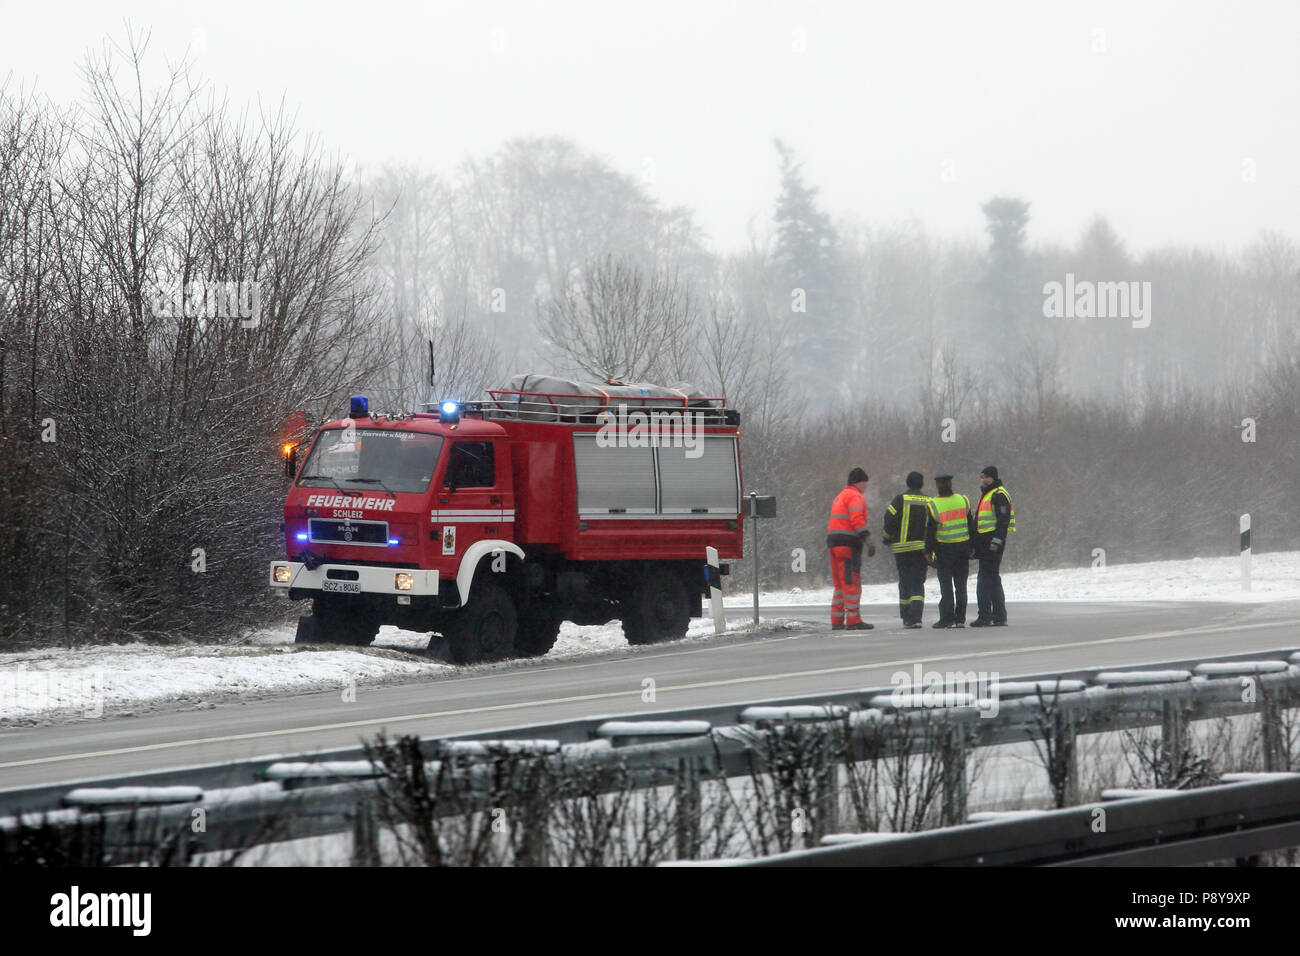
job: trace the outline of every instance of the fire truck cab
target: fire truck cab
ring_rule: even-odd
[[[742,545],[739,413],[684,389],[642,385],[564,383],[565,392],[524,391],[525,375],[477,403],[444,403],[436,413],[373,415],[364,396],[353,397],[349,418],[328,422],[315,433],[283,508],[286,560],[271,562],[269,583],[293,600],[312,600],[312,613],[299,619],[297,641],[369,645],[381,624],[441,634],[429,647],[458,663],[545,654],[557,639],[562,620],[592,625],[620,619],[629,644],[644,644],[684,637],[690,617],[700,615],[707,587],[705,549],[713,545],[723,559],[740,558]]]

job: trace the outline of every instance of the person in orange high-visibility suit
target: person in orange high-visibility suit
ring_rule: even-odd
[[[832,630],[856,630],[873,629],[873,624],[862,621],[860,613],[861,580],[860,575],[862,551],[866,548],[868,556],[874,556],[875,552],[867,525],[867,509],[863,495],[868,483],[867,473],[862,468],[853,468],[849,474],[846,486],[836,497],[832,505],[828,527],[827,541],[834,588],[831,609]]]

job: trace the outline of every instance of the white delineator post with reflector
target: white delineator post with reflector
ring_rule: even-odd
[[[749,513],[752,519],[753,557],[754,574],[753,597],[753,623],[756,628],[760,622],[759,607],[759,573],[760,567],[758,545],[758,515],[757,496],[755,492],[749,492]]]
[[[1251,591],[1251,544],[1250,540],[1251,522],[1251,517],[1248,513],[1240,516],[1241,579],[1243,591]]]
[[[709,545],[706,549],[706,557],[707,563],[706,570],[710,594],[710,604],[715,634],[721,634],[727,630],[720,586],[720,570],[718,550]]]

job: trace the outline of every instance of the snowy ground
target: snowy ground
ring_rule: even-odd
[[[1242,592],[1240,557],[1219,557],[1106,566],[1017,572],[1012,570],[1002,576],[1008,601],[1085,601],[1092,602],[1173,601],[1265,602],[1300,598],[1300,552],[1283,552],[1252,555],[1252,591]],[[821,588],[761,593],[762,605],[830,604],[831,588]],[[891,583],[863,586],[862,604],[890,604],[897,601],[897,586]],[[936,575],[929,573],[926,588],[927,603],[938,601],[939,591]],[[726,598],[728,608],[746,606],[753,600],[747,595]],[[973,601],[977,564],[972,561],[968,586]]]
[[[294,646],[292,625],[251,633],[241,644],[157,646],[137,645],[37,650],[0,654],[0,722],[38,723],[54,719],[131,715],[164,706],[210,707],[223,700],[248,699],[290,692],[341,690],[357,684],[399,681],[454,672],[455,668],[421,656],[429,635],[383,628],[373,646],[361,650]],[[1256,555],[1253,559],[1253,591],[1241,592],[1239,558],[1209,558],[1092,568],[1015,572],[1003,576],[1010,601],[1264,601],[1300,599],[1300,551]],[[628,649],[619,623],[584,628],[566,623],[547,661]],[[764,593],[762,602],[772,605],[830,603],[830,589]],[[748,629],[748,596],[728,597],[729,634],[740,635]],[[863,604],[893,608],[897,592],[894,584],[864,587]],[[712,636],[712,623],[707,620],[693,620],[685,642],[698,642]],[[937,601],[937,583],[930,574],[926,600]],[[763,628],[787,626],[778,621],[764,622]]]
[[[0,723],[41,723],[53,719],[134,716],[159,706],[213,707],[220,700],[249,699],[290,692],[345,690],[356,685],[399,681],[452,673],[458,668],[423,657],[429,635],[383,627],[372,646],[360,650],[295,645],[293,624],[251,633],[242,643],[230,645],[110,645],[71,649],[48,648],[0,655]],[[614,650],[629,650],[619,623],[580,627],[566,622],[547,660],[582,657]],[[714,636],[711,620],[692,620],[685,643]],[[738,635],[752,629],[747,618],[733,612],[727,634]],[[782,628],[785,623],[764,621],[760,628]]]

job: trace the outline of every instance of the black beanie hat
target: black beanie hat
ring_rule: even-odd
[[[851,485],[860,482],[868,481],[868,476],[864,469],[855,466],[850,472],[846,484]]]
[[[986,476],[996,480],[999,478],[998,469],[994,466],[990,465],[985,467],[981,472],[981,476]]]
[[[923,474],[913,471],[907,475],[906,482],[909,489],[918,489],[922,487],[923,483]]]

